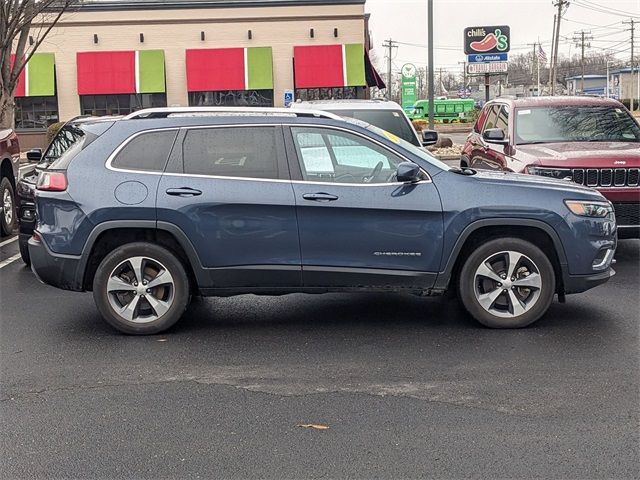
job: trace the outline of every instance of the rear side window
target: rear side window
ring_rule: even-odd
[[[153,172],[162,172],[164,169],[178,130],[159,131],[144,133],[135,137],[126,144],[120,151],[112,162],[112,167],[129,170]]]
[[[275,179],[279,177],[276,141],[276,127],[219,127],[215,128],[192,129],[187,132],[183,144],[183,150],[184,172],[188,174],[201,175]]]

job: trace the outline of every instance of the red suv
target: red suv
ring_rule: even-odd
[[[461,167],[509,171],[565,179],[597,189],[614,204],[619,238],[640,238],[640,126],[623,105],[615,100],[583,97],[535,97],[518,99],[497,99],[486,103],[464,146],[461,161]]]

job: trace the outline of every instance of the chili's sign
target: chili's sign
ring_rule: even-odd
[[[511,42],[510,35],[510,26],[501,26],[467,27],[464,31],[464,38],[465,54],[469,55],[478,54],[482,54],[505,53],[509,51]]]

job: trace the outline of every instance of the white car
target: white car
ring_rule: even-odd
[[[344,117],[348,117],[363,121],[389,132],[418,147],[432,145],[437,142],[437,132],[430,130],[423,130],[421,140],[409,119],[400,105],[394,102],[385,100],[317,100],[311,101],[296,102],[292,104],[291,109],[314,109],[332,113]]]

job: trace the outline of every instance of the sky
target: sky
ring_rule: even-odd
[[[462,71],[462,65],[457,64],[467,59],[463,53],[463,29],[470,26],[510,25],[512,47],[509,55],[531,52],[533,43],[539,41],[550,60],[553,18],[558,9],[553,6],[553,0],[434,0],[434,23],[435,67],[458,73]],[[585,29],[593,38],[589,51],[599,51],[612,50],[621,61],[630,62],[630,26],[620,22],[630,20],[631,14],[638,23],[635,32],[635,57],[640,56],[640,0],[571,0],[561,23],[561,42],[558,54],[574,55],[580,52],[572,40],[576,32]],[[392,55],[394,72],[399,71],[404,63],[413,63],[420,68],[427,64],[427,0],[367,0],[365,7],[367,12],[371,13],[370,26],[377,65],[386,69],[385,50],[381,45],[387,39],[413,45],[399,45]]]

